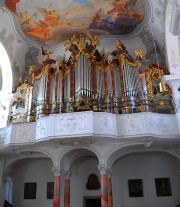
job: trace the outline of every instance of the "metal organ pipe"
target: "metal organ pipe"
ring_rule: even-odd
[[[99,85],[100,81],[99,76],[100,78],[99,73],[99,72],[98,68],[96,68],[96,72],[97,82],[97,90],[98,94],[100,94],[100,90]]]
[[[136,67],[132,67],[131,65],[126,62],[123,68],[123,79],[124,89],[125,97],[135,97],[139,96],[140,91],[138,90],[141,90],[140,84],[140,80],[138,70]]]
[[[104,76],[103,71],[102,71],[97,68],[96,67],[97,73],[97,90],[99,94],[100,98],[104,97],[104,87],[105,89],[104,80]]]
[[[111,70],[110,68],[107,72],[108,82],[108,96],[111,97],[112,97],[113,92],[112,89],[112,81]]]
[[[33,87],[31,108],[32,110],[32,115],[38,117],[40,113],[41,115],[52,113],[51,104],[55,105],[53,112],[69,112],[85,110],[103,111],[121,113],[139,112],[144,110],[148,111],[152,104],[151,104],[155,99],[153,93],[153,81],[159,82],[151,74],[152,69],[160,72],[159,67],[153,66],[143,72],[139,67],[144,53],[140,50],[136,50],[136,59],[133,59],[120,41],[116,42],[114,51],[110,53],[107,60],[105,52],[101,55],[95,46],[100,44],[99,43],[98,39],[89,34],[88,35],[82,34],[81,35],[75,34],[72,38],[67,41],[64,48],[72,53],[70,58],[67,62],[64,55],[63,61],[58,62],[63,64],[61,66],[57,71],[48,70],[54,65],[46,65],[49,67],[41,67],[38,71],[32,66],[30,70],[33,80],[32,79]],[[158,105],[156,111],[163,107]],[[171,102],[169,96],[164,98],[169,98],[168,101]],[[87,38],[89,42],[85,42]],[[169,110],[173,111],[171,107]],[[163,68],[161,72],[163,73]]]
[[[124,95],[126,98],[127,94],[126,81],[126,71],[124,65],[122,69],[123,79],[124,91]]]
[[[114,70],[115,82],[115,96],[118,98],[120,98],[121,94],[121,89],[120,80],[119,71],[118,70]]]
[[[81,53],[79,59],[77,63],[77,68],[75,74],[75,90],[78,97],[82,96],[86,96],[89,97],[92,89],[91,76],[91,72],[90,65],[86,57],[82,54]]]
[[[65,88],[64,86],[65,93],[65,97],[66,99],[70,97],[70,74],[66,76],[65,79]]]
[[[55,92],[56,80],[56,76],[55,76],[51,79],[50,90],[50,103],[52,103],[52,104],[56,102],[55,97]]]
[[[62,89],[61,76],[63,74],[58,74],[58,84],[57,97],[58,102],[61,101],[62,101]]]

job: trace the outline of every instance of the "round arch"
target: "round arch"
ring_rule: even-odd
[[[12,87],[13,83],[12,78],[12,71],[11,67],[10,60],[7,53],[5,48],[1,42],[0,43],[0,56],[1,54],[0,63],[0,128],[3,127],[5,127],[7,124],[8,117],[9,111],[9,106],[12,96]]]
[[[5,95],[12,93],[12,71],[11,67],[10,60],[7,53],[5,48],[1,42],[0,43],[0,53],[1,55],[0,64],[2,80],[1,88],[0,93],[3,93]]]
[[[175,197],[179,198],[179,193],[171,193],[171,188],[174,192],[178,192],[179,186],[178,184],[180,180],[179,173],[179,169],[180,163],[179,158],[175,156],[169,151],[161,149],[145,149],[141,148],[133,150],[134,149],[129,149],[125,151],[121,154],[117,155],[116,158],[112,164],[112,185],[114,190],[113,195],[114,205],[127,206],[139,206],[139,202],[135,198],[132,203],[132,197],[147,197],[143,202],[144,206],[148,206],[148,204],[154,202],[158,206],[170,206],[172,203],[175,207],[180,201]],[[159,186],[162,186],[161,181],[169,183],[166,186],[169,190],[164,193],[161,192],[162,187],[159,190]],[[170,196],[165,200],[159,200],[159,193],[162,196]],[[154,197],[153,202],[152,199],[153,195]]]
[[[175,159],[180,160],[180,156],[174,152],[165,149],[161,149],[151,148],[151,149],[145,146],[144,143],[137,143],[135,144],[129,144],[125,146],[121,146],[117,148],[112,152],[107,155],[106,157],[106,161],[108,168],[112,169],[111,168],[116,161],[121,158],[127,156],[131,154],[141,153],[163,153],[175,158]]]
[[[44,184],[45,183],[46,185],[46,181],[51,181],[52,183],[54,178],[52,169],[53,161],[51,158],[42,153],[33,153],[29,152],[29,155],[26,151],[26,153],[22,153],[22,156],[18,158],[18,157],[13,159],[8,162],[4,169],[3,176],[3,181],[5,191],[4,193],[4,197],[7,203],[9,203],[16,206],[26,206],[28,205],[28,201],[23,199],[25,183],[29,183],[29,181],[33,183],[37,183],[35,185],[40,189],[39,192],[35,193],[35,195],[40,195],[39,197],[42,197],[46,192],[46,188]],[[38,196],[36,201],[35,206],[39,206],[37,205],[42,202],[42,206],[46,199],[45,197],[42,201],[42,199],[38,198]]]
[[[62,164],[60,164],[63,169],[68,170],[70,169],[74,161],[75,161],[81,157],[96,157],[99,163],[100,161],[98,154],[91,149],[87,148],[82,148],[76,147],[78,148],[74,148],[67,151],[63,154],[61,159],[60,162]]]

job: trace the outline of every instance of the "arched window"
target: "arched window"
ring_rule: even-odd
[[[1,66],[0,69],[0,92],[2,89],[2,75]]]
[[[8,124],[7,123],[9,111],[9,106],[12,96],[12,73],[10,61],[7,53],[4,47],[0,41],[0,128],[3,127],[4,127]]]
[[[1,94],[3,92],[4,95],[8,94],[12,92],[12,73],[10,61],[7,53],[3,45],[2,44],[1,42],[0,45],[0,90]]]

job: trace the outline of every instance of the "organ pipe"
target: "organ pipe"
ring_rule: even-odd
[[[100,44],[98,38],[89,34],[85,35],[84,33],[80,34],[76,33],[73,37],[66,41],[65,45],[65,49],[70,51],[70,57],[67,61],[64,56],[62,60],[57,61],[48,57],[42,63],[39,69],[35,69],[35,66],[31,66],[29,70],[32,75],[32,83],[33,87],[32,96],[32,110],[31,114],[35,115],[36,117],[43,114],[68,112],[84,110],[106,111],[128,113],[135,109],[139,112],[143,104],[148,105],[146,109],[156,105],[156,109],[150,109],[155,112],[161,109],[157,104],[157,94],[154,93],[160,82],[164,87],[164,83],[161,82],[165,71],[163,67],[158,67],[152,64],[147,69],[142,72],[141,65],[141,61],[144,55],[142,51],[138,49],[135,52],[136,57],[132,59],[122,42],[118,40],[115,44],[115,48],[107,57],[105,51],[101,52],[95,47]],[[158,94],[165,97],[164,104],[171,113],[173,112],[172,102],[170,98],[170,94],[166,93],[160,93]],[[54,65],[56,62],[56,68]],[[161,101],[161,106],[163,105]]]

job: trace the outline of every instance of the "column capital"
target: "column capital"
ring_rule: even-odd
[[[54,166],[53,165],[52,170],[54,174],[54,176],[60,176],[61,174],[61,170],[60,166]]]
[[[107,168],[105,164],[101,164],[97,165],[101,175],[107,174]]]
[[[69,179],[71,177],[72,173],[72,171],[70,170],[64,170],[63,173],[65,179]]]
[[[112,170],[108,168],[107,170],[107,174],[109,178],[110,177],[112,176]]]

